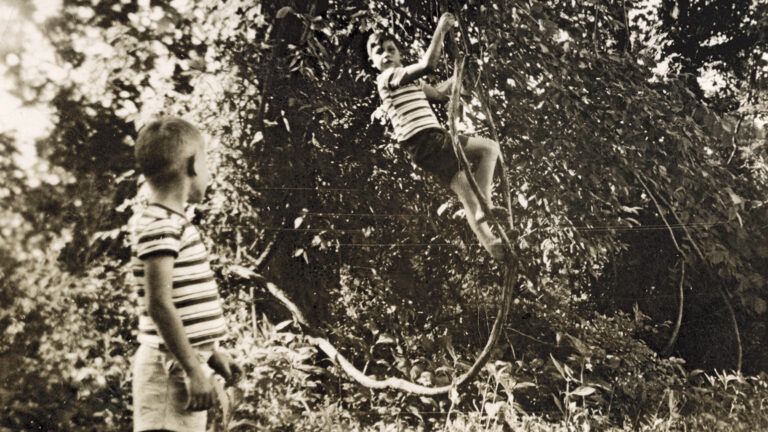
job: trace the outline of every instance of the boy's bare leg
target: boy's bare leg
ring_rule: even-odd
[[[503,258],[504,250],[500,241],[494,236],[487,223],[478,224],[476,216],[478,213],[482,214],[479,201],[472,190],[465,172],[461,171],[455,175],[451,182],[450,187],[457,195],[465,210],[467,220],[471,229],[475,234],[482,245],[495,259],[500,260]]]
[[[470,159],[479,159],[475,175],[479,188],[487,201],[488,208],[493,208],[492,199],[492,194],[493,178],[500,152],[499,144],[494,141],[486,138],[476,137],[470,137],[464,150]],[[478,209],[480,213],[476,212],[475,216],[478,217],[482,215],[482,209]]]

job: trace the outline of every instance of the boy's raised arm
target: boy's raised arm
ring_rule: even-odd
[[[396,87],[407,84],[420,78],[433,70],[437,67],[442,52],[444,35],[455,23],[455,17],[450,13],[444,13],[441,17],[438,23],[429,46],[423,57],[418,62],[404,67],[402,74],[398,77],[393,77],[389,83]]]

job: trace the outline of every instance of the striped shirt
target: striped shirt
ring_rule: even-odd
[[[175,257],[172,274],[172,300],[181,318],[185,333],[192,346],[201,345],[222,339],[226,334],[227,330],[217,285],[210,267],[207,250],[198,231],[183,215],[158,204],[150,204],[132,220],[131,229],[132,256],[131,267],[139,299],[139,342],[157,348],[164,348],[163,340],[147,310],[147,299],[145,285],[145,258],[159,254]]]
[[[382,101],[382,107],[393,126],[395,138],[398,142],[403,142],[421,130],[442,127],[436,117],[427,99],[420,82],[413,82],[403,86],[399,86],[399,82],[403,78],[405,70],[401,67],[394,67],[385,70],[377,77],[377,88]]]

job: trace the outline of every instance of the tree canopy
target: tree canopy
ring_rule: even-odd
[[[720,421],[758,430],[768,419],[753,414],[766,395],[766,328],[767,274],[765,124],[768,69],[767,2],[684,0],[604,2],[502,0],[449,2],[378,0],[252,1],[66,1],[43,29],[60,62],[47,69],[29,60],[35,53],[25,52],[16,73],[20,93],[52,107],[55,129],[38,144],[38,153],[65,181],[33,187],[13,175],[12,140],[0,137],[1,211],[22,220],[26,231],[3,232],[2,269],[1,362],[44,363],[44,373],[32,377],[21,369],[0,377],[24,384],[15,392],[3,386],[5,427],[88,429],[96,418],[120,428],[130,423],[129,362],[135,340],[134,294],[124,273],[128,254],[125,223],[144,195],[132,155],[137,129],[155,114],[183,115],[207,132],[215,179],[206,202],[193,210],[216,258],[214,263],[231,318],[232,346],[249,367],[239,403],[224,415],[233,427],[278,430],[286,427],[359,429],[384,427],[528,427],[536,421],[552,429],[587,424],[593,427],[715,427]],[[393,392],[370,392],[350,381],[308,343],[283,306],[238,269],[251,268],[282,288],[348,358],[374,377],[394,376],[440,386],[466,369],[487,336],[498,304],[500,273],[467,229],[459,202],[410,163],[384,126],[364,41],[373,29],[387,29],[402,41],[411,59],[423,52],[439,15],[452,10],[460,19],[470,58],[465,85],[476,93],[464,106],[463,130],[488,137],[491,120],[497,126],[514,201],[513,216],[522,288],[504,328],[506,333],[479,381],[455,397],[422,399]],[[45,250],[39,236],[65,245],[33,260],[18,254],[21,249]],[[448,54],[431,82],[451,75],[453,59]]]

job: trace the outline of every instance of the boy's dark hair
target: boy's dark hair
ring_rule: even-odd
[[[152,121],[140,129],[135,146],[135,155],[140,169],[151,185],[160,186],[165,185],[178,178],[189,169],[197,149],[195,147],[196,141],[202,139],[201,132],[193,125],[182,118],[167,116]]]
[[[390,41],[396,46],[398,50],[402,52],[403,50],[402,44],[400,42],[394,35],[383,31],[377,31],[370,35],[366,44],[366,48],[368,56],[370,59],[372,51],[375,46],[379,46],[383,45],[386,41]]]

